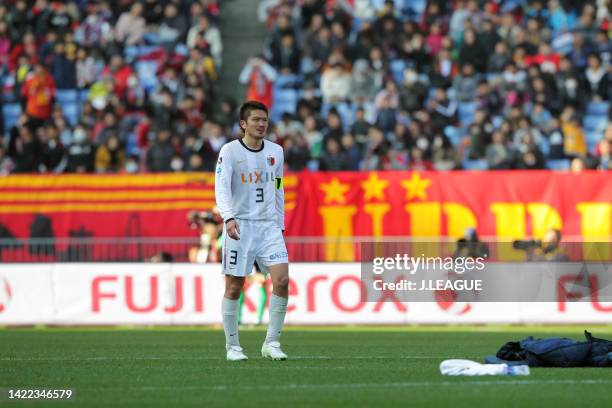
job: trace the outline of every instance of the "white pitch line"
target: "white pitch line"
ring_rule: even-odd
[[[123,361],[147,361],[170,360],[207,360],[211,361],[218,360],[225,360],[224,356],[216,357],[205,357],[201,356],[191,357],[117,357],[102,356],[98,357],[84,357],[80,358],[76,357],[65,358],[27,357],[8,357],[0,358],[0,361]],[[291,360],[370,360],[377,359],[381,360],[386,359],[403,359],[407,360],[418,359],[443,359],[447,357],[443,356],[436,356],[432,357],[424,356],[332,356],[297,356],[288,358]]]
[[[549,384],[554,385],[562,384],[577,385],[587,385],[612,384],[612,380],[589,379],[589,380],[500,380],[459,381],[457,382],[443,381],[418,381],[410,382],[380,383],[312,384],[292,384],[270,385],[259,385],[227,386],[223,385],[209,386],[181,386],[159,387],[155,386],[135,387],[129,387],[130,389],[153,390],[159,390],[163,389],[174,390],[201,390],[222,391],[251,390],[255,391],[274,390],[320,389],[357,388],[392,388],[415,387],[450,386],[463,386],[512,385],[545,385]]]

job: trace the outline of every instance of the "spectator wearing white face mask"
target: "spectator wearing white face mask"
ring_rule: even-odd
[[[139,158],[137,155],[131,155],[127,157],[124,169],[125,172],[131,174],[135,174],[139,172],[140,171]]]
[[[78,125],[73,132],[73,142],[68,146],[67,153],[68,161],[66,171],[72,173],[88,173],[93,172],[94,168],[95,148],[93,144],[89,139],[87,132],[84,127]]]

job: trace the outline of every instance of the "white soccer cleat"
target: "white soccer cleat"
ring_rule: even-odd
[[[261,353],[263,358],[269,358],[273,360],[286,360],[288,356],[281,350],[279,342],[271,342],[269,343],[264,343],[262,347]]]
[[[226,356],[228,361],[243,361],[248,360],[248,358],[243,352],[243,351],[242,347],[238,346],[230,346],[227,350],[227,356]]]

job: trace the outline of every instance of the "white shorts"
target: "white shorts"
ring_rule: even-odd
[[[222,274],[242,277],[251,274],[253,269],[255,260],[264,274],[268,274],[268,267],[277,264],[288,263],[288,255],[281,229],[275,221],[255,221],[236,219],[240,232],[240,240],[234,240],[227,235],[225,225],[223,235],[224,239],[222,253]]]

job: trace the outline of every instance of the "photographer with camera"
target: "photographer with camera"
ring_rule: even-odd
[[[216,207],[211,211],[190,211],[187,215],[188,222],[191,229],[200,229],[200,247],[192,247],[189,251],[189,261],[195,263],[220,262],[221,240],[221,236],[223,228],[223,220]]]
[[[513,248],[519,250],[526,251],[527,261],[534,262],[569,262],[569,257],[560,249],[561,235],[561,231],[552,227],[546,233],[543,240],[517,240],[513,242]]]
[[[479,258],[487,258],[489,255],[489,249],[487,245],[479,239],[475,228],[467,228],[465,231],[464,236],[457,241],[457,247],[453,255],[454,258],[470,258],[474,259]]]

